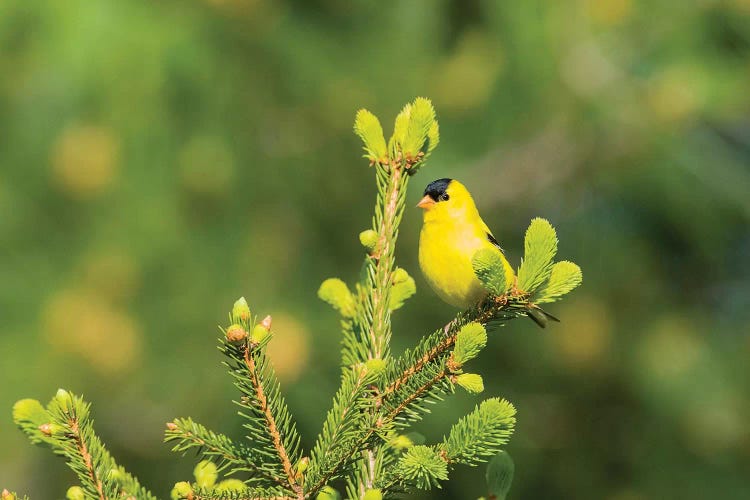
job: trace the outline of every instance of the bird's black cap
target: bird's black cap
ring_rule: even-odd
[[[452,179],[448,178],[443,178],[434,181],[427,185],[424,192],[424,195],[429,197],[433,200],[437,202],[440,196],[445,193]]]

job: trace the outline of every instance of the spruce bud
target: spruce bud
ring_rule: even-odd
[[[72,486],[67,490],[66,495],[66,500],[85,500],[85,495],[83,489],[79,486]]]
[[[241,325],[237,324],[232,324],[226,331],[226,338],[230,343],[237,344],[241,344],[247,337],[247,333],[245,329]]]
[[[272,316],[268,315],[261,321],[261,325],[268,331],[272,330],[271,329],[272,321]]]
[[[360,232],[359,237],[360,242],[365,249],[369,252],[373,252],[377,244],[378,240],[378,236],[377,232],[371,229]]]
[[[263,342],[263,341],[270,336],[270,331],[261,324],[259,323],[254,326],[251,336],[251,339],[254,344],[259,344]]]
[[[310,459],[309,457],[302,457],[298,462],[296,467],[298,475],[299,474],[304,474],[308,468],[309,467]]]
[[[337,490],[336,490],[330,486],[326,486],[322,488],[316,497],[316,500],[340,500],[341,497]]]
[[[67,410],[65,411],[72,409],[72,398],[70,393],[64,389],[60,388],[56,393],[55,398],[58,403],[62,409]]]
[[[355,299],[352,293],[344,282],[337,278],[329,278],[322,283],[318,291],[318,297],[331,305],[345,317],[350,318],[354,317],[356,310],[356,304]]]
[[[114,468],[109,470],[108,477],[113,481],[118,482],[124,478],[124,476],[121,470],[117,468]]]
[[[175,484],[171,492],[171,500],[183,500],[188,499],[192,497],[192,488],[189,482],[182,481]]]
[[[218,470],[216,465],[210,461],[204,460],[197,464],[194,470],[194,478],[195,476],[197,487],[204,488],[212,487],[215,483],[218,476]]]
[[[240,493],[244,492],[247,488],[244,482],[238,479],[230,478],[231,479],[226,479],[217,484],[215,491],[220,492],[229,492]]]
[[[244,321],[248,321],[251,315],[251,311],[245,298],[242,297],[234,303],[232,310],[232,320],[236,322]]]
[[[365,363],[366,371],[367,369],[367,374],[374,377],[378,377],[385,369],[387,364],[385,360],[381,359],[370,359]]]
[[[366,491],[363,500],[382,500],[383,497],[380,489],[371,489]]]
[[[407,271],[403,268],[397,267],[394,271],[392,275],[392,281],[394,285],[401,283],[406,282],[410,277]]]
[[[406,435],[399,435],[391,440],[390,444],[393,448],[397,450],[401,450],[406,449],[414,445],[411,439]]]

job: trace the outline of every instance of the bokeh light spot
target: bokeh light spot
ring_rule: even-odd
[[[695,333],[688,321],[682,318],[670,316],[658,320],[643,337],[638,347],[639,371],[645,371],[644,376],[648,380],[669,384],[679,383],[684,377],[688,375],[701,359],[705,346],[703,342]]]
[[[437,67],[433,78],[434,86],[432,94],[436,102],[440,106],[441,112],[452,112],[456,113],[470,110],[479,107],[488,100],[504,65],[504,52],[498,42],[479,32],[470,32],[461,39],[454,52],[448,56]]]
[[[585,6],[586,12],[589,17],[595,24],[603,26],[611,26],[623,23],[629,18],[632,11],[632,0],[585,0]]]
[[[726,396],[717,397],[713,396],[693,400],[681,418],[681,425],[686,442],[692,451],[702,456],[711,457],[726,450],[742,445],[750,436],[746,425],[747,415],[743,415],[739,399],[736,395]]]
[[[572,299],[569,304],[564,302],[559,312],[564,321],[556,326],[554,334],[547,336],[550,347],[556,360],[570,369],[588,370],[601,366],[602,362],[606,360],[611,342],[612,321],[610,313],[602,302],[592,297]]]
[[[115,375],[131,371],[135,368],[141,353],[141,331],[135,320],[127,314],[113,307],[95,295],[83,290],[67,290],[56,293],[44,308],[42,315],[45,339],[53,347],[60,351],[76,355],[83,359],[101,375]]]
[[[74,198],[81,199],[89,199],[102,194],[114,183],[118,168],[119,142],[113,131],[103,126],[81,125],[71,125],[63,131],[54,144],[51,155],[53,180],[63,192]]]
[[[298,379],[302,372],[307,367],[309,356],[309,341],[310,335],[305,325],[291,315],[285,313],[273,314],[273,322],[272,331],[274,335],[268,346],[267,351],[280,382],[292,382]]]
[[[119,249],[110,249],[87,256],[82,263],[82,275],[84,283],[89,290],[94,291],[99,295],[114,301],[127,299],[132,297],[139,287],[141,278],[139,266],[132,256]]]
[[[699,110],[701,104],[698,85],[698,75],[690,68],[676,66],[663,71],[649,82],[647,93],[647,100],[657,119],[667,123],[677,123],[687,120]]]
[[[194,194],[210,197],[219,197],[223,195],[230,189],[235,173],[235,162],[233,154],[219,137],[213,136],[198,136],[191,138],[179,153],[180,174],[183,187],[188,191]]]

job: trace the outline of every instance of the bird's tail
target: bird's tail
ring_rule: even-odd
[[[527,316],[535,322],[538,326],[542,328],[546,328],[549,320],[560,322],[560,320],[556,317],[540,308],[539,306],[535,305],[531,305],[527,311]]]

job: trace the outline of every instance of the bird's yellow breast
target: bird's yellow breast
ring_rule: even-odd
[[[471,259],[476,251],[482,248],[496,248],[488,240],[486,234],[480,234],[470,225],[459,225],[447,223],[425,222],[420,233],[419,258],[420,267],[427,281],[442,300],[456,307],[467,308],[479,302],[487,293],[474,274]]]

